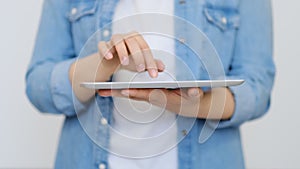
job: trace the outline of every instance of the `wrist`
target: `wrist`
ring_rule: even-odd
[[[113,59],[108,60],[104,58],[101,59],[100,62],[99,66],[98,66],[96,74],[97,74],[98,78],[94,79],[97,81],[105,81],[109,80],[112,75],[117,71],[120,69],[120,63],[117,57],[111,58]]]
[[[203,96],[200,100],[200,105],[199,109],[198,118],[207,119],[216,119],[214,120],[220,119],[224,120],[229,119],[232,117],[234,110],[235,105],[234,100],[234,98],[231,92],[228,88],[215,88],[211,90],[206,92],[205,92]]]

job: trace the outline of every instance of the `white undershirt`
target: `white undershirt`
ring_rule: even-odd
[[[171,149],[166,149],[167,145],[176,145],[177,131],[175,114],[158,107],[150,105],[149,103],[118,98],[113,98],[114,104],[113,116],[114,120],[113,129],[126,136],[136,138],[145,138],[154,137],[163,133],[168,133],[163,136],[159,137],[155,144],[139,142],[132,142],[124,139],[116,132],[111,132],[110,147],[113,153],[109,153],[108,160],[110,169],[177,169],[177,145]],[[113,20],[115,21],[126,16],[130,16],[139,13],[161,13],[171,15],[174,13],[174,7],[173,0],[168,0],[164,1],[158,0],[120,0],[116,8]],[[151,34],[143,35],[152,50],[154,57],[163,61],[166,66],[165,73],[160,73],[157,80],[174,80],[175,74],[174,40],[166,37]],[[174,33],[173,20],[168,23],[156,23],[155,25],[150,21],[134,21],[140,24],[132,24],[128,21],[124,19],[113,23],[112,30],[113,34],[118,33],[127,33],[131,31],[143,32],[147,28],[152,26],[164,28],[169,32]],[[136,73],[122,70],[114,74],[113,81],[147,81],[152,80],[147,73]],[[129,157],[136,157],[143,156],[143,152],[149,156],[148,152],[153,152],[152,157],[141,159],[126,158],[115,155],[114,153]],[[154,155],[158,153],[162,153],[162,151],[167,151],[162,154]],[[160,53],[159,49],[165,51]]]

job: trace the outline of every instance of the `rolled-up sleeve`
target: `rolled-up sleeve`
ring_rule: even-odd
[[[220,122],[218,128],[233,127],[238,126],[246,121],[258,118],[265,114],[268,110],[270,105],[270,97],[275,74],[275,68],[273,60],[273,48],[272,15],[271,5],[269,0],[240,0],[240,13],[241,21],[239,29],[237,32],[236,43],[231,68],[228,74],[228,79],[245,79],[245,83],[239,86],[231,87],[230,88],[234,96],[235,102],[235,108],[233,116],[230,120],[225,120]]]
[[[64,114],[70,116],[75,115],[74,106],[73,107],[72,89],[68,74],[70,66],[74,61],[75,57],[71,32],[71,27],[67,17],[68,6],[67,1],[55,0],[45,0],[43,6],[43,10],[40,22],[39,30],[37,35],[36,42],[33,54],[26,76],[26,94],[31,102],[39,111],[43,112],[59,114]]]

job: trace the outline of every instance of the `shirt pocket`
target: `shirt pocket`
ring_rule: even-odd
[[[238,7],[230,4],[224,3],[225,4],[220,4],[208,5],[204,6],[203,10],[204,20],[204,31],[213,44],[217,51],[224,67],[225,72],[229,70],[229,65],[234,53],[235,43],[237,33],[240,27],[240,16],[239,12]]]
[[[240,18],[238,10],[234,8],[226,8],[216,7],[218,8],[210,7],[204,7],[204,15],[207,21],[211,24],[217,27],[221,30],[224,31],[232,29],[238,29],[239,27],[240,22]]]
[[[75,1],[71,3],[70,9],[68,14],[68,18],[71,24],[71,26],[73,41],[76,53],[79,53],[84,44],[89,38],[93,33],[95,33],[97,28],[96,23],[96,15],[98,4],[98,0],[84,0],[78,1],[80,0],[73,0]]]

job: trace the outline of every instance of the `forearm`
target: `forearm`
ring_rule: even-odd
[[[204,93],[204,95],[200,100],[200,104],[199,109],[198,118],[211,119],[219,119],[226,120],[231,118],[233,114],[235,105],[234,98],[234,97],[231,92],[228,88],[216,88]]]
[[[117,65],[118,60],[117,59],[109,60],[109,61],[100,57],[98,53],[97,53],[86,57],[78,60],[78,61],[73,63],[70,68],[69,74],[69,78],[72,84],[72,87],[74,92],[76,96],[81,102],[85,102],[87,101],[94,96],[95,92],[95,90],[91,90],[86,88],[80,87],[80,83],[85,82],[104,82],[109,80],[111,76],[117,68],[118,64]]]

